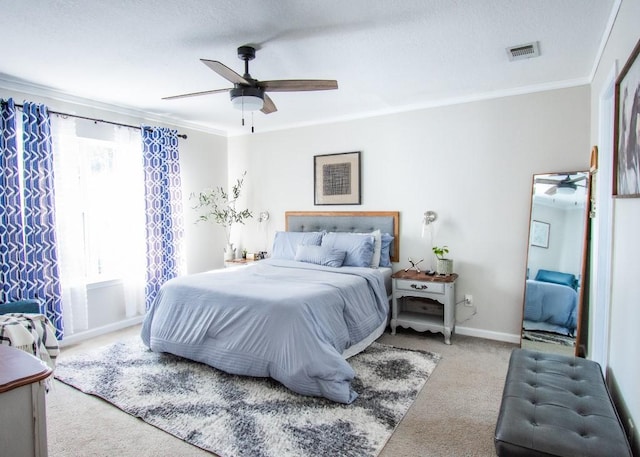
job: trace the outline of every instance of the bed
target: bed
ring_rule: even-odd
[[[243,267],[218,270],[171,279],[163,285],[145,317],[141,333],[142,340],[152,351],[169,353],[208,364],[229,373],[260,377],[271,377],[299,394],[324,397],[337,402],[352,403],[358,395],[350,385],[355,373],[346,359],[363,350],[383,333],[388,321],[391,262],[398,260],[398,212],[287,212],[286,230],[275,234],[271,258]]]
[[[535,330],[556,333],[574,337],[577,325],[578,283],[573,274],[541,269],[533,280],[526,280],[524,317],[523,326],[524,330]]]

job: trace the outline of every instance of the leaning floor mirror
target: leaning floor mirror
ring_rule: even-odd
[[[579,172],[537,174],[533,176],[527,262],[525,285],[521,347],[541,351],[580,355],[581,325],[585,287],[585,276],[588,242],[589,172]]]

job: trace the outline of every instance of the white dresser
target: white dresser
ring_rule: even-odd
[[[29,457],[44,457],[48,455],[47,445],[45,391],[44,380],[51,374],[52,370],[40,360],[27,352],[5,345],[0,345],[0,455],[4,456]]]

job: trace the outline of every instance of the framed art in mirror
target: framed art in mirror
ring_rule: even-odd
[[[545,248],[549,248],[549,239],[550,225],[549,223],[533,220],[531,228],[531,238],[530,245]]]
[[[361,204],[360,171],[360,152],[345,153],[321,155],[314,156],[314,205],[357,205]]]
[[[616,81],[615,88],[614,157],[613,197],[619,197],[636,198],[640,197],[640,60],[638,56],[640,52],[640,40],[639,40]]]

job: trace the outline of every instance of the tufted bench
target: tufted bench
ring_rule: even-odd
[[[495,446],[498,457],[516,456],[561,457],[577,456],[592,457],[609,456],[624,457],[632,454],[623,429],[606,387],[600,367],[596,362],[580,358],[521,349],[515,349],[511,356],[498,419],[495,432]]]

